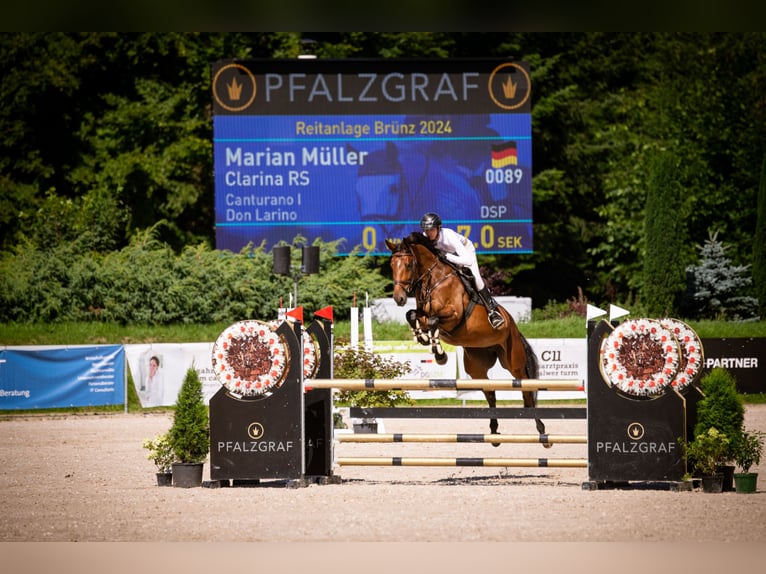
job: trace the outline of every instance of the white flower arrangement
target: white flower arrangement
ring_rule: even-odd
[[[303,370],[304,379],[312,379],[316,373],[317,367],[317,359],[318,355],[316,343],[307,330],[303,330],[302,334],[303,342]],[[278,329],[279,324],[276,320],[269,323],[274,330]]]
[[[674,335],[679,344],[681,351],[679,368],[677,373],[671,384],[675,388],[680,392],[689,387],[696,379],[700,374],[703,364],[703,349],[701,341],[696,332],[683,322],[679,320],[670,318],[662,318],[659,322]]]
[[[177,461],[174,451],[170,442],[168,433],[158,435],[153,439],[144,439],[141,446],[149,451],[147,459],[153,461],[159,473],[171,473],[172,464]]]

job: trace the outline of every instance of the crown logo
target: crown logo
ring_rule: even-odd
[[[514,99],[516,96],[516,92],[518,84],[513,82],[510,73],[507,77],[507,81],[502,84],[503,93],[506,99]]]
[[[237,77],[233,78],[231,83],[226,85],[227,90],[229,99],[233,101],[237,101],[240,99],[243,86],[241,83],[238,83],[236,78]]]

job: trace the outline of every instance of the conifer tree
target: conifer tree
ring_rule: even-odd
[[[697,405],[697,419],[694,429],[694,437],[700,436],[705,433],[709,428],[714,427],[726,435],[730,442],[729,450],[732,455],[731,447],[741,438],[744,421],[744,405],[743,400],[737,392],[736,379],[726,368],[716,367],[700,379],[700,388],[704,397]]]
[[[711,232],[704,245],[700,247],[700,263],[696,266],[688,266],[687,271],[689,282],[687,294],[687,312],[692,316],[698,318],[725,320],[739,320],[753,317],[757,309],[757,299],[742,293],[752,282],[751,277],[747,275],[750,265],[733,265],[726,252],[728,246],[719,241],[716,233]]]
[[[754,236],[753,255],[753,264],[752,273],[755,290],[755,294],[758,301],[758,312],[761,318],[766,318],[766,155],[765,153],[762,165],[757,201],[756,216],[756,227]]]
[[[170,440],[177,459],[183,463],[196,463],[203,462],[208,454],[209,446],[209,421],[208,412],[203,400],[202,389],[202,383],[196,370],[193,365],[187,371],[176,402],[173,423],[169,432]]]
[[[676,170],[672,156],[668,152],[659,154],[653,161],[648,188],[644,222],[646,249],[645,253],[642,298],[650,314],[656,316],[674,316],[683,295],[685,284],[685,278],[682,255],[685,241],[685,233],[682,212],[681,189],[675,175]]]

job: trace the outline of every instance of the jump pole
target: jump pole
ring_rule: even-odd
[[[343,443],[496,443],[519,444],[587,444],[587,435],[551,435],[545,434],[523,435],[479,434],[405,434],[397,433],[391,434],[359,433],[357,434],[340,434],[335,437],[338,442]]]
[[[342,466],[407,466],[420,467],[424,466],[441,467],[542,467],[585,468],[589,465],[587,459],[523,458],[509,458],[435,457],[342,457],[337,459],[337,465]]]
[[[574,380],[553,380],[531,379],[506,380],[490,379],[402,379],[398,380],[378,379],[316,379],[305,382],[305,387],[312,389],[337,389],[353,391],[364,390],[468,390],[511,391],[561,391],[584,390],[584,385],[582,381]]]

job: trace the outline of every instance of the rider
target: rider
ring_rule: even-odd
[[[442,227],[442,221],[439,215],[429,211],[421,218],[421,227],[425,236],[435,243],[436,247],[445,253],[444,257],[451,263],[459,267],[468,268],[472,273],[475,286],[482,301],[487,310],[489,322],[494,329],[500,329],[505,324],[505,320],[497,308],[498,304],[489,292],[480,274],[474,246],[472,242],[462,235],[451,229]]]

